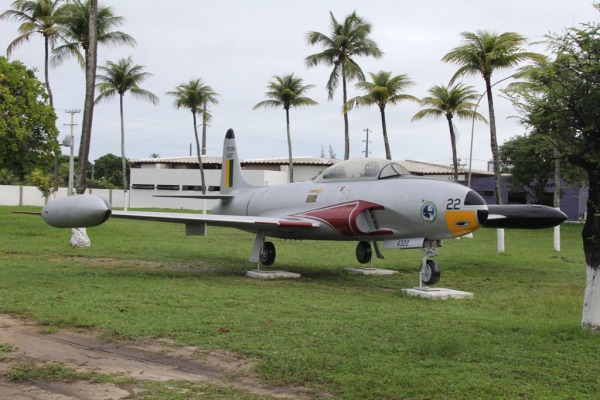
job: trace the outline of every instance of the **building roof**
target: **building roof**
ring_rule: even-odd
[[[198,162],[197,156],[185,156],[183,157],[166,157],[132,160],[131,163],[135,165],[138,164],[197,164]],[[333,165],[341,160],[307,156],[303,156],[301,157],[293,157],[293,163],[296,165]],[[263,164],[276,165],[284,165],[288,164],[288,157],[281,157],[279,158],[273,158],[253,159],[241,160],[241,165],[259,165]],[[208,156],[202,156],[202,160],[203,164],[222,164],[222,157]]]
[[[418,175],[451,175],[453,172],[451,166],[420,161],[410,160],[402,160],[397,162],[413,174]],[[168,157],[141,159],[131,161],[132,165],[147,164],[197,164],[198,160],[196,156],[185,156],[183,157]],[[293,157],[293,161],[294,165],[307,165],[330,166],[342,160],[307,156],[301,157]],[[273,158],[251,159],[241,161],[242,166],[257,165],[285,165],[289,162],[287,157]],[[202,159],[204,165],[220,165],[222,162],[222,157],[208,156],[203,156]],[[481,170],[472,170],[472,174],[479,176],[493,176],[492,172]],[[463,174],[468,173],[468,169],[462,168],[458,173]]]

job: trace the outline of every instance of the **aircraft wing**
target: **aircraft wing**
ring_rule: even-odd
[[[319,222],[306,219],[294,218],[282,218],[264,217],[244,216],[226,215],[179,213],[113,211],[110,217],[114,218],[144,220],[163,222],[181,223],[187,226],[201,225],[205,224],[214,226],[229,227],[252,231],[261,230],[277,230],[304,229],[315,228],[320,226]]]

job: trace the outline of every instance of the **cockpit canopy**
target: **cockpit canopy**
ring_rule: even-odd
[[[409,171],[398,163],[386,159],[364,158],[359,158],[340,162],[333,165],[324,171],[321,175],[315,179],[319,182],[372,180],[392,178],[404,175],[410,175]]]

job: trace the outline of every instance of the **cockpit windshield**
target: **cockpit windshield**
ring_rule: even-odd
[[[319,181],[347,181],[384,179],[396,177],[403,175],[410,175],[409,171],[399,164],[389,160],[383,159],[363,158],[365,159],[357,159],[342,161],[326,169],[316,180]]]

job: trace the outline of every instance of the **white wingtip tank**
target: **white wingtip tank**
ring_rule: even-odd
[[[233,190],[239,188],[247,188],[254,187],[243,178],[240,162],[237,152],[235,137],[233,129],[228,129],[224,141],[222,163],[222,169],[220,187],[220,193],[225,194],[229,193]]]

